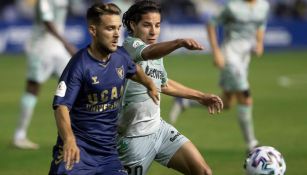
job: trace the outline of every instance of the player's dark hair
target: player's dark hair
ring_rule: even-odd
[[[137,24],[142,19],[142,15],[146,14],[150,12],[155,12],[161,14],[161,8],[159,4],[153,1],[149,0],[142,0],[138,1],[129,8],[123,15],[123,20],[122,18],[123,25],[127,30],[130,35],[131,33],[132,35],[133,31],[130,25],[130,22],[134,22]]]
[[[116,5],[112,3],[96,3],[90,7],[87,11],[87,21],[88,23],[99,24],[100,22],[100,16],[105,15],[120,15],[121,13],[121,12],[120,8]]]

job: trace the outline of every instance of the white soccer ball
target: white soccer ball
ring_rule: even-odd
[[[244,166],[247,175],[284,175],[284,174],[286,170],[286,166],[285,161],[281,153],[274,148],[269,146],[262,146],[254,149],[250,152],[245,161]]]

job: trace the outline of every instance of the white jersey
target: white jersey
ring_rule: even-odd
[[[256,31],[259,29],[265,29],[266,24],[269,11],[269,3],[265,0],[256,0],[255,4],[250,4],[245,0],[230,0],[220,14],[210,22],[214,25],[219,24],[223,25],[224,31],[224,43],[240,40],[245,40],[252,44],[255,39]]]
[[[256,40],[256,34],[257,30],[265,30],[266,23],[269,11],[269,3],[265,0],[256,0],[254,4],[250,4],[245,0],[230,0],[227,4],[222,12],[213,20],[211,22],[213,25],[220,24],[223,26],[224,32],[224,40],[221,48],[225,59],[225,68],[221,71],[221,75],[220,84],[224,90],[229,91],[243,91],[249,89],[248,74],[248,69],[250,61],[251,56],[250,54]]]
[[[62,36],[64,33],[65,25],[67,13],[68,12],[67,8],[68,4],[68,0],[38,0],[35,7],[35,16],[33,28],[33,33],[31,39],[32,43],[42,39],[42,38],[49,37],[53,37],[47,30],[44,25],[43,22],[47,22],[49,21],[54,23],[56,28]]]
[[[68,4],[68,0],[37,0],[35,8],[35,20],[34,20],[32,36],[26,46],[27,46],[26,50],[28,57],[28,71],[27,76],[28,80],[31,80],[40,83],[44,82],[53,74],[60,76],[62,72],[69,60],[71,56],[67,51],[62,42],[59,40],[49,32],[47,30],[43,22],[52,22],[60,35],[64,36],[64,31],[66,20],[67,10]]]
[[[149,135],[158,130],[161,122],[160,111],[160,105],[156,105],[153,101],[148,94],[148,90],[142,85],[133,81],[128,80],[124,97],[123,98],[123,107],[120,113],[119,118],[119,133],[128,137]],[[125,41],[123,46],[128,52],[134,61],[140,65],[143,69],[146,74],[152,79],[158,89],[160,90],[162,85],[167,84],[167,74],[164,67],[163,62],[163,58],[155,60],[151,60],[145,61],[141,56],[141,51],[148,46],[138,38],[127,37]]]

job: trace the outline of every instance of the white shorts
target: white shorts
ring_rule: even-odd
[[[154,160],[163,165],[163,166],[167,166],[168,162],[181,146],[189,140],[184,136],[179,133],[174,127],[162,120],[158,131],[152,134],[146,136],[132,137],[119,137],[117,147],[122,163],[128,172],[129,175],[145,175],[153,161]]]
[[[225,43],[222,47],[222,51],[224,56],[225,62],[225,68],[221,71],[220,80],[220,84],[222,88],[226,91],[241,91],[248,90],[249,88],[248,76],[248,72],[251,55],[251,43],[247,41],[234,41],[236,42],[231,42]]]
[[[52,74],[56,74],[59,78],[71,57],[71,56],[66,50],[61,42],[50,36],[42,38],[31,45],[27,50],[28,64],[27,79],[38,83],[42,83],[49,79]]]

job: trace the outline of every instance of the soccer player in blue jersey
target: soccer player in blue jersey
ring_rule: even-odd
[[[162,165],[178,171],[184,174],[203,175],[212,175],[211,170],[200,153],[191,141],[162,119],[160,112],[160,104],[154,104],[146,92],[146,90],[141,84],[134,82],[128,80],[125,95],[123,99],[123,108],[120,113],[119,124],[119,131],[118,148],[121,160],[130,175],[145,175],[154,160]],[[197,101],[203,105],[208,107],[210,113],[212,114],[221,110],[223,106],[222,101],[218,96],[211,94],[198,91],[185,86],[175,81],[168,78],[167,73],[163,64],[163,56],[179,48],[184,47],[193,50],[201,50],[202,46],[193,39],[180,39],[164,42],[156,43],[160,33],[161,13],[161,9],[159,5],[153,1],[145,0],[147,1],[139,1],[130,7],[123,17],[123,23],[127,28],[129,35],[125,40],[123,45],[127,50],[135,62],[142,66],[145,72],[154,82],[159,91],[167,95],[188,98]]]
[[[158,103],[158,95],[157,90],[153,82],[146,75],[139,66],[135,65],[123,47],[117,47],[121,25],[120,10],[115,4],[110,3],[108,4],[98,3],[89,8],[87,12],[88,29],[92,39],[91,44],[86,48],[82,49],[71,59],[60,78],[58,87],[54,98],[53,107],[55,111],[55,117],[58,129],[58,135],[57,142],[53,149],[53,159],[49,174],[69,174],[73,175],[80,174],[123,175],[127,173],[122,166],[116,149],[117,121],[117,116],[120,105],[121,98],[124,91],[124,84],[127,78],[128,78],[143,84],[149,90],[148,93],[155,103]]]

